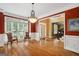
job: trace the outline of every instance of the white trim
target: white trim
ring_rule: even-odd
[[[0,8],[0,12],[4,12],[4,10]]]
[[[20,18],[25,19],[27,20],[25,21],[29,21],[27,19],[29,18],[24,16],[18,15],[13,13],[7,12],[3,9],[0,8],[0,12],[3,12],[5,16],[6,15],[7,15]]]
[[[64,21],[63,19],[64,23],[64,40],[65,38],[65,13],[63,13],[59,14],[62,15],[63,14],[64,16]],[[53,21],[52,23],[53,19],[52,21],[51,19],[50,24],[54,23]],[[51,31],[48,33],[52,35]],[[52,17],[53,16],[49,17],[52,18]],[[60,21],[55,21],[58,22]],[[56,16],[56,15],[55,14],[55,16]],[[60,17],[61,17],[62,16],[60,16]],[[50,35],[50,37],[51,37],[51,36]]]
[[[31,38],[31,23],[29,22],[28,21],[29,25],[28,23],[29,28],[28,26],[29,31],[29,35]]]
[[[75,8],[79,6],[79,4],[74,4],[76,5],[72,4],[70,5],[69,5],[65,7],[58,9],[57,9],[53,11],[47,12],[46,14],[39,16],[39,19],[44,17],[47,16],[51,15],[62,12],[63,11],[64,11]],[[43,19],[42,18],[42,20],[43,20]]]
[[[22,16],[15,14],[8,12],[4,11],[4,15],[14,16],[15,17],[22,18],[27,20],[28,18],[29,17]]]
[[[64,45],[64,49],[66,49],[74,52],[79,53],[79,43],[78,45],[79,41],[79,36],[66,35],[65,36],[65,41],[64,39],[65,44]]]
[[[39,29],[40,29],[40,25],[44,25],[45,29],[45,38],[46,36],[46,32],[47,34],[46,29],[46,24],[45,23],[41,23],[40,21],[39,26],[38,30]],[[40,31],[39,32],[39,37],[40,35]]]
[[[64,49],[69,50],[73,52],[79,53],[79,50],[74,49],[69,47],[64,47]]]
[[[6,29],[7,31],[6,26],[6,21],[4,17],[4,30],[5,34],[7,32]]]
[[[64,41],[65,39],[65,12],[64,14]],[[65,45],[65,42],[64,43]]]

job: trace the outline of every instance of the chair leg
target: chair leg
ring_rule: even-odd
[[[13,41],[11,43],[10,41],[11,44],[11,48],[12,46]]]
[[[12,47],[12,43],[11,42],[7,42],[7,44],[6,44],[8,48]]]

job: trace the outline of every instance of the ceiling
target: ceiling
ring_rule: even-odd
[[[72,8],[79,6],[79,4],[77,3],[35,3],[34,7],[35,13],[36,11],[36,16],[39,18],[50,15],[56,13],[66,10]],[[26,17],[30,16],[30,13],[32,8],[32,4],[30,3],[0,3],[0,9],[2,9],[7,12],[11,13],[22,16],[26,16]]]

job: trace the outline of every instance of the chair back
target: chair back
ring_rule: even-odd
[[[12,41],[12,33],[7,33],[8,40],[9,42]]]
[[[27,39],[31,37],[29,37],[29,32],[25,32],[25,38],[23,39]]]

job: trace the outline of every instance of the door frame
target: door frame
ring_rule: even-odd
[[[63,20],[64,26],[64,40],[65,38],[65,13],[62,13],[64,18]],[[53,23],[51,19],[51,24],[54,23],[54,21]],[[56,22],[57,22],[57,21],[56,20]],[[51,34],[52,36],[52,33]]]

